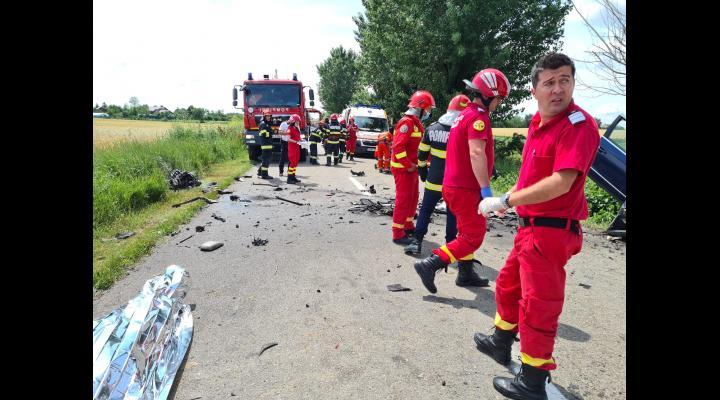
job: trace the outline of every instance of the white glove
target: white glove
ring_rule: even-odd
[[[482,214],[483,216],[487,218],[491,212],[496,211],[500,211],[504,212],[506,210],[506,206],[503,203],[501,197],[489,197],[483,199],[480,203],[478,208],[478,212]]]

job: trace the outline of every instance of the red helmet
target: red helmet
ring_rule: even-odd
[[[288,123],[299,122],[300,122],[300,116],[296,114],[292,114],[288,120],[287,121]]]
[[[469,103],[471,102],[470,99],[465,95],[461,94],[452,98],[450,102],[447,110],[449,111],[453,110],[457,111],[461,111],[466,108]]]
[[[345,120],[343,118],[339,118],[338,121],[340,124],[344,124],[345,122]]]
[[[480,71],[476,74],[471,82],[465,79],[463,81],[472,91],[481,93],[485,97],[489,98],[497,96],[506,97],[508,96],[510,89],[510,85],[506,76],[499,70],[491,68],[487,68]]]
[[[431,93],[427,91],[423,90],[418,90],[411,96],[407,107],[420,108],[427,111],[431,108],[435,108],[435,102],[433,97]]]
[[[330,117],[330,120],[338,120],[338,114],[333,113]]]

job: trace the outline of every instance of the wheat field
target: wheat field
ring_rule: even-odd
[[[201,127],[208,128],[219,126],[227,126],[227,122],[212,121],[200,124],[199,122],[189,122],[134,120],[115,119],[109,119],[93,118],[93,149],[103,149],[111,146],[116,143],[126,141],[154,141],[166,135],[171,128],[176,125],[197,129]]]

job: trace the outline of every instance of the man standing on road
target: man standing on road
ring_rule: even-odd
[[[489,355],[502,364],[510,363],[511,346],[519,330],[520,336],[521,369],[514,379],[496,377],[493,381],[494,388],[507,397],[514,399],[546,399],[545,384],[556,364],[552,356],[559,318],[563,305],[566,274],[564,268],[569,259],[580,252],[582,244],[582,231],[579,221],[588,218],[588,208],[584,192],[584,184],[600,143],[599,129],[594,118],[573,102],[575,65],[565,54],[551,53],[538,60],[532,71],[532,93],[538,103],[538,111],[531,120],[522,155],[522,162],[517,182],[502,198],[490,197],[482,200],[478,211],[486,215],[492,212],[502,213],[512,207],[516,207],[520,225],[514,241],[514,245],[496,281],[496,303],[495,332],[491,335],[476,333],[474,337],[478,350]]]
[[[481,198],[492,197],[490,178],[494,162],[493,139],[489,114],[508,96],[510,89],[509,82],[503,73],[496,69],[489,68],[479,71],[471,81],[463,80],[473,97],[473,102],[464,109],[454,122],[451,128],[447,148],[446,167],[442,190],[443,197],[448,207],[455,214],[459,233],[456,239],[434,250],[431,256],[415,263],[414,268],[421,278],[424,286],[432,293],[438,292],[433,280],[436,272],[442,269],[447,270],[447,265],[459,260],[457,282],[474,286],[488,286],[488,280],[475,275],[473,268],[474,253],[482,244],[486,231],[486,218],[478,214],[478,208]]]
[[[358,127],[354,122],[354,118],[350,117],[348,121],[347,132],[348,134],[346,146],[346,159],[354,161],[354,155],[356,146]]]
[[[332,159],[333,165],[338,165],[338,153],[339,139],[341,134],[342,128],[338,120],[338,114],[332,114],[329,122],[327,134],[325,138],[325,147],[326,159],[327,161],[326,166],[331,166],[331,157]]]
[[[272,151],[273,147],[272,140],[272,136],[271,121],[272,117],[270,111],[263,111],[263,118],[258,128],[259,130],[259,135],[261,139],[261,164],[258,170],[258,176],[264,179],[273,179],[273,177],[268,175],[269,167],[272,157]]]
[[[417,169],[418,157],[418,148],[424,132],[424,128],[421,121],[425,121],[430,117],[432,109],[435,108],[435,101],[430,92],[423,90],[418,90],[410,97],[408,109],[395,127],[395,133],[392,144],[391,165],[396,187],[395,204],[393,212],[392,239],[395,244],[408,245],[411,241],[410,237],[414,234],[414,216],[417,208],[419,197],[419,181]]]
[[[298,126],[300,122],[300,116],[294,113],[288,120],[289,127],[288,128],[288,160],[289,158],[287,184],[296,184],[302,182],[296,178],[296,171],[300,156],[301,149],[300,146],[301,134]]]
[[[445,163],[447,144],[451,126],[455,119],[470,103],[470,99],[464,95],[456,95],[450,102],[446,113],[440,117],[438,121],[428,127],[425,132],[419,146],[418,161],[418,168],[420,180],[426,183],[421,208],[418,214],[418,218],[412,243],[404,248],[405,254],[420,254],[424,237],[427,232],[431,216],[437,204],[442,199],[442,185],[444,177]],[[447,208],[446,221],[446,243],[454,240],[457,234],[456,220],[449,208]],[[430,166],[426,165],[429,155],[431,160]]]
[[[311,132],[309,140],[310,142],[310,163],[313,165],[318,165],[318,158],[317,145],[322,142],[324,129],[324,124],[322,118],[318,121],[318,125],[315,131]]]
[[[348,132],[346,124],[344,119],[340,118],[339,121],[341,128],[341,133],[339,137],[339,144],[338,148],[339,156],[339,163],[342,163],[343,157],[346,152],[346,141]]]
[[[289,162],[288,159],[288,140],[289,136],[287,132],[289,125],[288,119],[287,121],[283,121],[279,127],[278,131],[280,135],[281,142],[281,152],[279,164],[279,175],[283,177],[285,162]]]

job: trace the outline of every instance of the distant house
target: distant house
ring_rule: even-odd
[[[93,112],[93,118],[110,118],[110,115],[106,113],[102,112]]]
[[[157,105],[149,107],[149,113],[152,115],[161,115],[163,114],[172,113],[170,110],[163,106],[155,106]]]

